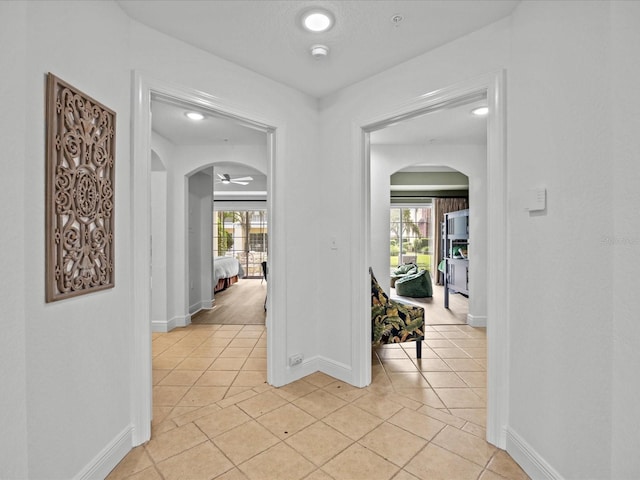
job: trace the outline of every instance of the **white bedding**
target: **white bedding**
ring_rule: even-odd
[[[213,285],[216,285],[220,279],[233,277],[237,275],[241,279],[244,275],[244,271],[239,261],[233,257],[214,257]]]

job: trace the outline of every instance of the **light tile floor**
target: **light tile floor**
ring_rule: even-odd
[[[266,383],[266,335],[264,326],[192,325],[169,333],[153,335],[153,409],[152,440],[132,450],[110,474],[107,479],[260,480],[359,480],[409,480],[413,479],[480,480],[528,479],[526,475],[507,453],[485,442],[486,338],[484,329],[449,325],[427,327],[422,360],[415,359],[415,344],[388,345],[373,351],[372,358],[372,385],[359,389],[321,373],[316,373],[281,388],[273,388]]]

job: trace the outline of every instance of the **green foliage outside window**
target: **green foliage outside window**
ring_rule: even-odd
[[[218,217],[217,222],[217,230],[218,256],[224,256],[226,252],[232,249],[234,243],[233,234],[225,229],[225,222],[237,222],[243,220],[239,212],[229,211],[221,211],[217,213]]]
[[[218,252],[219,256],[224,256],[228,250],[231,250],[233,246],[233,235],[229,232],[224,229],[224,224],[218,222],[218,233],[217,237],[218,243]]]
[[[390,211],[390,268],[394,269],[403,256],[412,256],[420,268],[430,270],[432,261],[430,244],[432,240],[431,231],[431,212],[430,207],[419,205],[421,206],[392,207]]]

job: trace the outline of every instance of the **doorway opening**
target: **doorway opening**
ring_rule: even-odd
[[[402,202],[398,202],[398,196],[391,196],[389,255],[390,273],[390,298],[405,304],[413,305],[423,308],[425,312],[425,326],[473,324],[479,316],[486,317],[472,310],[473,314],[469,315],[469,267],[468,250],[460,250],[459,246],[452,249],[446,246],[449,242],[444,234],[443,211],[449,212],[468,208],[468,191],[464,191],[462,197],[451,197],[452,192],[448,191],[443,198],[434,197],[404,198]],[[416,274],[424,270],[428,281],[422,289],[407,288],[401,283],[396,289],[396,281],[406,276],[405,272]],[[474,309],[486,304],[486,290],[481,286],[475,290],[474,295],[485,298],[475,299]],[[454,278],[463,288],[453,289]],[[477,265],[482,268],[484,261],[477,258]],[[456,246],[464,240],[456,238]],[[443,171],[443,167],[437,167],[437,171]],[[485,256],[484,252],[478,251],[479,255]],[[461,177],[467,177],[456,172]],[[452,270],[457,266],[458,270]]]
[[[189,177],[210,167],[215,163],[210,157],[202,158],[195,149],[184,148],[180,169],[175,162],[166,161],[176,153],[170,142],[152,131],[152,103],[160,99],[166,104],[176,107],[190,107],[211,118],[216,118],[254,132],[261,137],[264,163],[262,170],[266,177],[266,210],[270,219],[274,219],[272,198],[275,187],[276,124],[253,119],[262,116],[239,111],[218,98],[197,91],[173,86],[135,74],[136,89],[133,127],[134,147],[132,167],[132,225],[134,260],[132,264],[134,308],[133,315],[136,320],[134,331],[134,361],[131,388],[134,415],[132,419],[134,444],[142,444],[150,438],[152,413],[152,354],[151,350],[152,258],[158,259],[157,242],[152,239],[151,199],[152,179],[152,139],[154,144],[153,154],[163,160],[164,174],[173,180],[167,186],[165,199],[167,212],[172,212],[176,223],[175,228],[167,228],[167,252],[174,255],[167,263],[167,274],[182,284],[176,286],[167,302],[167,311],[182,312],[170,318],[166,324],[167,328],[189,320],[189,294],[191,280],[189,276],[189,230],[188,225],[189,207]],[[277,301],[269,304],[270,310],[264,342],[264,362],[266,366],[266,380],[275,386],[282,383],[269,352],[283,350],[282,336],[277,334],[284,329],[284,315],[276,315],[281,309]],[[208,204],[210,229],[208,228],[209,246],[212,246],[213,198],[200,201],[200,205]],[[278,249],[270,255],[269,262],[276,262],[279,254]],[[211,274],[202,275],[203,285],[211,281]],[[268,287],[270,291],[278,289],[278,283],[271,281]],[[271,237],[277,237],[277,230],[272,229]],[[209,247],[208,254],[211,260],[213,250]],[[182,120],[186,112],[181,112]],[[209,271],[213,264],[209,261]]]
[[[389,266],[387,243],[378,241],[388,235],[389,216],[380,221],[379,214],[384,210],[380,208],[381,198],[386,203],[389,196],[378,194],[388,188],[389,171],[381,171],[378,164],[372,162],[373,152],[371,138],[375,133],[393,125],[456,105],[464,105],[478,99],[486,98],[489,113],[487,121],[486,172],[483,183],[474,186],[470,175],[470,193],[479,188],[486,193],[486,215],[482,220],[485,225],[486,251],[486,274],[482,276],[486,287],[487,360],[486,432],[488,441],[502,448],[506,445],[505,426],[507,422],[508,402],[508,361],[507,340],[508,323],[506,319],[508,291],[506,260],[506,175],[504,135],[504,72],[498,72],[424,95],[387,114],[382,114],[361,126],[362,176],[365,180],[362,199],[363,211],[362,227],[364,248],[358,264],[373,265],[374,270],[383,271]],[[363,385],[371,378],[371,344],[365,340],[369,321],[369,299],[366,293],[370,280],[362,268],[362,282],[354,292],[354,297],[361,299],[361,330],[357,333],[364,338],[356,348],[363,353],[360,373]],[[381,254],[376,254],[376,245],[384,245]],[[451,166],[465,173],[463,169],[447,162]],[[389,212],[388,203],[385,210]]]

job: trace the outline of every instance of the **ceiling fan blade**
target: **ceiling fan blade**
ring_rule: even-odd
[[[224,179],[225,177],[225,176],[219,173],[217,173],[217,175],[220,179]]]
[[[248,182],[237,181],[235,180],[230,180],[230,184],[231,183],[242,185],[248,185]]]
[[[249,176],[244,176],[246,177],[233,178],[229,180],[234,181],[242,181],[240,182],[248,181],[252,181],[253,179],[253,178]]]

